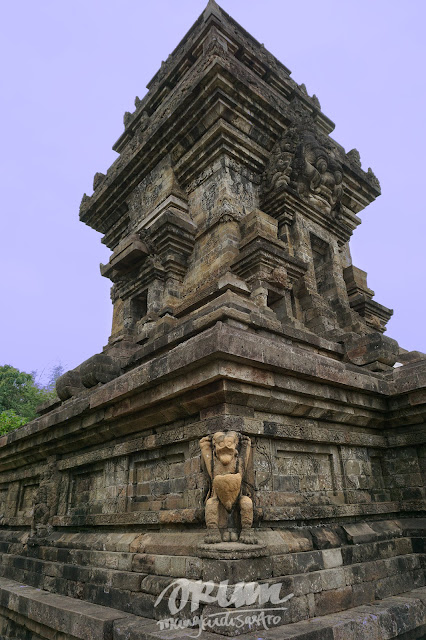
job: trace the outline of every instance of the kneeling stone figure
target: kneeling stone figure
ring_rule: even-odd
[[[203,460],[211,481],[211,485],[205,507],[205,518],[208,531],[204,541],[209,544],[231,541],[238,541],[247,544],[256,544],[257,540],[252,529],[253,517],[253,501],[248,495],[244,495],[244,491],[247,469],[251,451],[251,441],[249,437],[233,431],[220,432],[204,437],[199,441]],[[239,511],[240,521],[237,524],[237,515]],[[239,537],[236,528],[240,528]]]

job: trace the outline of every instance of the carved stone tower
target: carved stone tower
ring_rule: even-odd
[[[148,85],[148,92],[124,118],[125,131],[113,147],[120,155],[106,173],[94,176],[94,194],[82,198],[80,219],[101,233],[112,254],[100,273],[112,281],[113,327],[105,349],[57,380],[58,401],[41,408],[40,417],[0,441],[0,637],[7,640],[52,639],[146,640],[172,637],[175,616],[168,599],[173,581],[183,579],[212,583],[215,596],[191,610],[191,601],[176,614],[186,624],[201,613],[213,623],[200,634],[206,640],[229,637],[316,639],[399,638],[421,640],[426,632],[424,559],[426,355],[406,351],[383,333],[392,311],[375,301],[364,272],[352,264],[348,242],[360,221],[358,214],[380,194],[380,184],[371,169],[363,170],[357,149],[346,152],[330,135],[335,125],[322,113],[318,99],[292,80],[289,70],[212,1]],[[243,623],[234,585],[256,581],[270,596],[262,602],[244,599]],[[261,605],[273,614],[267,624],[257,617]],[[280,604],[271,597],[277,584]]]

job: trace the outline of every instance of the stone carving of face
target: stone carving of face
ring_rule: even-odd
[[[334,206],[341,197],[343,189],[341,184],[343,179],[343,174],[339,165],[331,155],[314,140],[309,140],[306,144],[299,148],[304,162],[303,170],[299,176],[299,192],[308,197],[313,196],[319,205]]]
[[[232,431],[227,433],[221,432],[215,433],[213,437],[213,446],[215,455],[221,463],[222,465],[226,466],[230,464],[238,454],[237,450],[238,444],[238,434]]]
[[[318,170],[320,174],[324,174],[328,168],[328,164],[327,159],[323,156],[321,156],[317,159],[316,164],[317,170]]]
[[[310,127],[296,126],[289,128],[282,139],[276,143],[271,153],[271,157],[265,172],[263,193],[286,191],[287,187],[296,188],[299,194],[308,199],[317,207],[329,213],[339,203],[343,194],[343,174],[342,169],[333,147],[317,135]]]

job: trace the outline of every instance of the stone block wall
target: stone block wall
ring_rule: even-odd
[[[358,214],[380,194],[380,184],[371,169],[363,171],[357,150],[346,151],[329,135],[335,125],[322,113],[318,99],[291,78],[290,71],[211,0],[202,15],[148,85],[149,91],[125,117],[125,130],[114,148],[120,155],[106,174],[95,175],[93,195],[82,197],[80,219],[101,233],[112,254],[100,273],[112,281],[113,328],[105,349],[57,380],[58,399],[40,408],[39,418],[0,440],[0,635],[7,640],[159,640],[154,619],[167,617],[165,606],[154,607],[158,594],[176,578],[209,581],[279,583],[292,600],[268,638],[348,640],[370,637],[419,640],[425,629],[425,480],[426,355],[407,351],[382,334],[393,311],[376,302],[364,272],[352,264],[348,240],[360,222]],[[215,478],[200,447],[201,438],[231,432],[235,496],[227,526],[223,525],[224,501],[217,542],[206,541],[206,498],[212,498]],[[246,640],[258,638],[256,628],[240,629]],[[225,637],[207,632],[205,640]],[[243,532],[243,497],[247,514]]]

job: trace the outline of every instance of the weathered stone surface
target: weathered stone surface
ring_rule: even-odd
[[[362,366],[371,364],[375,362],[381,363],[387,365],[393,366],[397,360],[399,353],[399,347],[396,341],[384,336],[379,333],[374,333],[355,340],[353,343],[349,343],[346,355],[347,360],[352,363]]]
[[[354,544],[358,544],[363,543],[374,541],[378,539],[377,533],[366,523],[355,524],[343,525],[343,529],[344,529],[348,537],[350,543]]]
[[[343,565],[343,561],[341,549],[327,549],[322,552],[323,560],[325,569],[329,569]]]
[[[302,531],[294,530],[296,531],[280,531],[280,536],[283,538],[284,542],[288,549],[288,552],[309,551],[313,548],[311,535],[308,530]]]
[[[324,527],[319,528],[312,530],[312,536],[315,548],[320,549],[329,549],[341,546],[345,541],[343,536],[341,530],[335,529],[331,529]]]
[[[279,627],[260,631],[265,639],[356,640],[404,637],[419,640],[425,624],[423,591],[407,592],[425,584],[425,505],[426,441],[426,362],[423,353],[407,352],[382,334],[392,311],[374,301],[366,273],[352,264],[348,240],[360,221],[358,214],[381,193],[373,171],[363,171],[357,150],[347,152],[330,137],[334,124],[322,113],[318,100],[292,79],[289,71],[212,1],[148,86],[148,92],[125,117],[125,130],[115,146],[119,157],[106,174],[95,175],[93,195],[82,197],[80,219],[101,233],[113,255],[100,272],[112,281],[113,327],[105,349],[57,380],[59,402],[43,406],[37,419],[0,439],[0,637],[11,640],[74,640],[79,637],[118,640],[161,638],[156,620],[169,617],[167,598],[155,605],[160,594],[179,578],[208,581],[216,594],[223,580],[229,593],[236,583],[276,584],[292,598]],[[263,625],[244,621],[240,636],[253,640]],[[225,635],[202,632],[205,640],[234,634],[230,626]],[[209,602],[213,614],[229,608]],[[186,629],[176,631],[176,637],[187,638]],[[180,615],[188,616],[188,602]]]
[[[8,580],[0,579],[0,605],[12,612],[22,614],[26,617],[53,630],[68,634],[77,638],[92,640],[105,640],[112,632],[114,619],[125,618],[125,614],[103,607],[44,592],[37,589]]]
[[[80,374],[78,370],[70,370],[58,378],[56,382],[56,391],[58,395],[61,400],[66,400],[79,393],[85,388],[82,383]]]
[[[118,376],[120,372],[120,365],[111,357],[105,354],[96,354],[84,362],[80,366],[80,374],[81,380],[84,386],[89,388],[95,386],[99,383],[106,383]]]

